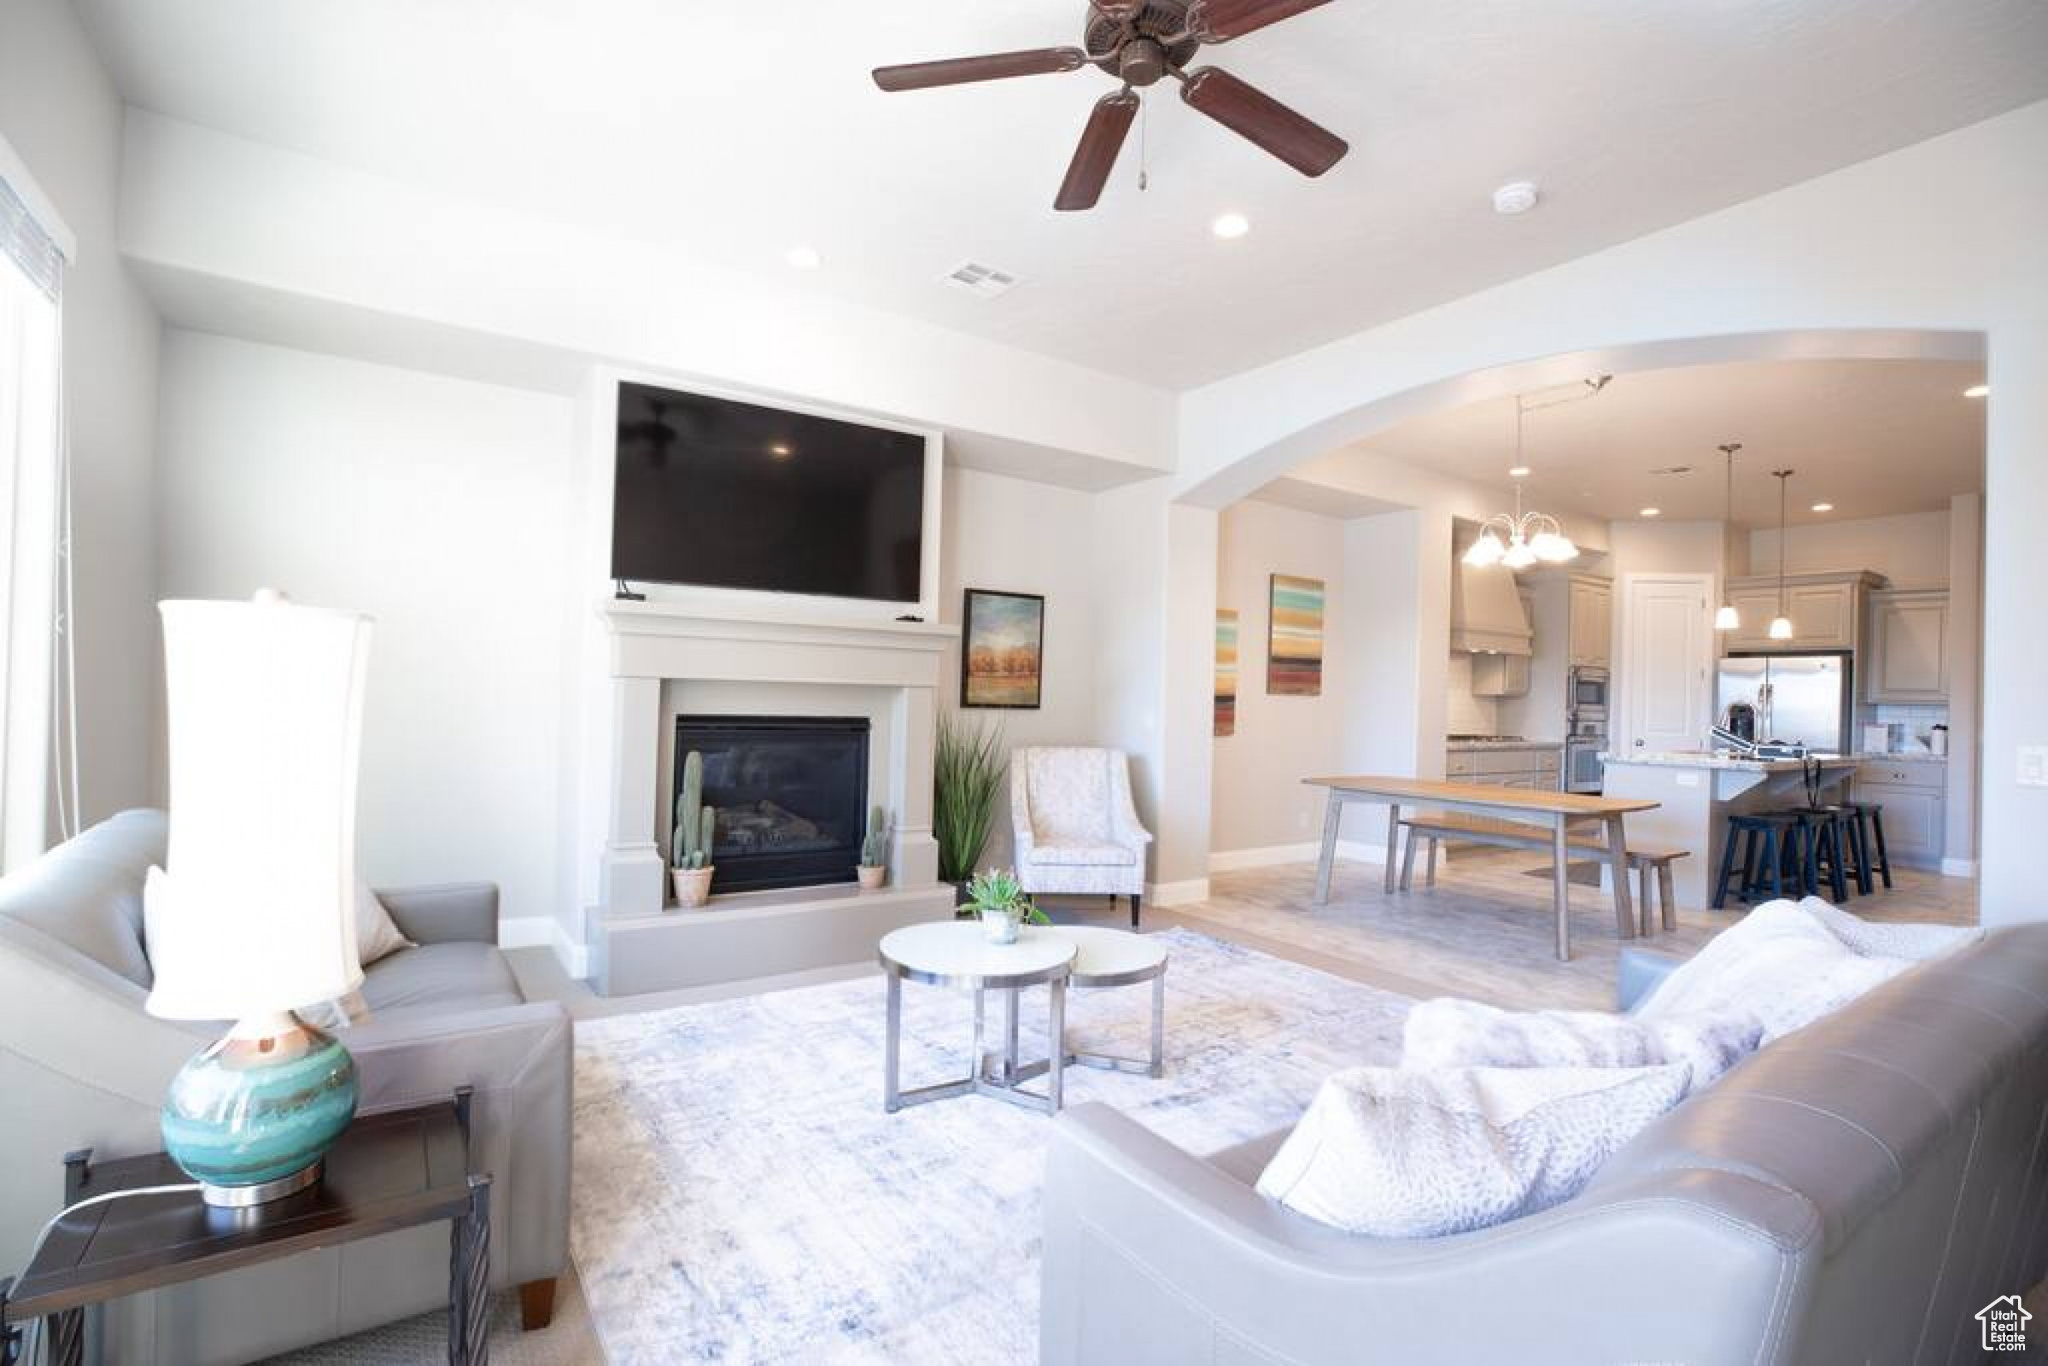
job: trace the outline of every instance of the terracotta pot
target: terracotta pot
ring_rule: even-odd
[[[867,891],[879,890],[886,884],[887,870],[885,865],[870,866],[858,865],[856,870],[860,888]]]
[[[672,868],[672,880],[679,908],[695,909],[704,907],[708,901],[714,869],[708,866],[700,869]]]

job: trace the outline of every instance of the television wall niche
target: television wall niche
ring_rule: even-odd
[[[921,596],[926,440],[922,435],[624,381],[619,386],[612,557],[612,576],[630,581],[768,591],[916,604]]]

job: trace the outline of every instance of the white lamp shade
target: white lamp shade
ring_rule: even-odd
[[[1723,605],[1718,609],[1715,617],[1714,626],[1717,631],[1730,631],[1739,629],[1741,625],[1740,615],[1737,609],[1731,605]]]
[[[363,693],[372,621],[361,614],[300,606],[268,593],[248,602],[162,602],[169,730],[169,842],[166,873],[149,889],[150,951],[155,980],[146,1008],[158,1017],[230,1021],[279,1012],[344,995],[362,983],[354,932],[357,782]]]
[[[1775,641],[1786,641],[1794,638],[1794,629],[1793,624],[1789,618],[1784,616],[1780,616],[1773,619],[1768,628],[1768,638]]]
[[[1497,535],[1488,529],[1468,549],[1463,557],[1464,564],[1475,567],[1488,567],[1500,562],[1506,549]]]

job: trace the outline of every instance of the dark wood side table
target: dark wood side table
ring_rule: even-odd
[[[469,1091],[465,1088],[446,1102],[357,1118],[327,1154],[322,1181],[302,1193],[241,1211],[208,1207],[196,1191],[132,1196],[85,1207],[60,1221],[17,1284],[0,1281],[0,1342],[8,1325],[44,1317],[51,1361],[57,1366],[81,1366],[84,1346],[84,1308],[95,1303],[439,1220],[450,1220],[449,1359],[453,1366],[483,1366],[487,1361],[490,1175],[471,1173],[468,1160]],[[88,1149],[65,1158],[65,1205],[111,1192],[187,1182],[188,1178],[162,1153],[93,1165]]]

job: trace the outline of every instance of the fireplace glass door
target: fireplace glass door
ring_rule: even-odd
[[[703,801],[715,809],[714,890],[721,893],[854,882],[867,816],[869,721],[865,718],[679,716],[677,720],[671,821],[682,789],[686,755],[696,750],[703,758]]]

